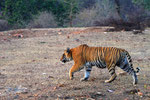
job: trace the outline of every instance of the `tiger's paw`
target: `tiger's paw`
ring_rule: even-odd
[[[137,81],[135,82],[133,82],[133,86],[137,86]]]
[[[105,83],[110,83],[110,80],[105,80]]]
[[[87,78],[81,78],[80,81],[82,82],[83,81],[87,81],[89,79]]]
[[[75,77],[70,77],[70,80],[73,80],[74,78]]]

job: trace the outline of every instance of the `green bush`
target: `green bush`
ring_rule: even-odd
[[[135,3],[141,5],[146,9],[150,10],[150,0],[131,0]]]

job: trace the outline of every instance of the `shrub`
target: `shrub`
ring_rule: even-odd
[[[47,12],[40,12],[39,15],[34,16],[33,20],[30,21],[29,24],[28,23],[26,27],[29,28],[52,28],[57,27],[57,24],[53,15],[51,14],[53,13]]]
[[[0,31],[4,31],[10,29],[10,26],[6,20],[1,20],[0,18]]]
[[[115,9],[115,7],[113,6],[115,6],[113,2],[109,0],[103,0],[101,1],[97,1],[97,4],[96,2],[94,7],[93,5],[93,7],[89,9],[85,9],[79,13],[73,21],[74,26],[93,26],[97,25],[96,23],[98,22],[99,25],[102,26],[108,25],[109,21],[110,18],[117,19],[119,19],[119,17],[116,12]]]
[[[73,19],[73,25],[76,26],[80,27],[83,26],[81,27],[92,26],[93,25],[96,14],[96,10],[93,8],[91,9],[85,9],[78,14],[77,14],[75,19]]]

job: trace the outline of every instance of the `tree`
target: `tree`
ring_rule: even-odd
[[[53,13],[56,18],[57,23],[58,21],[58,26],[63,26],[65,22],[66,18],[67,20],[67,15],[65,14],[66,10],[65,5],[64,7],[64,2],[59,0],[46,0],[42,3],[44,4],[40,4],[42,5],[42,11],[48,11],[52,12],[52,15]]]
[[[150,0],[133,0],[134,3],[141,5],[146,9],[150,10]]]
[[[120,4],[119,0],[114,0],[114,1],[116,5],[116,10],[121,20],[122,22],[123,20],[123,19],[121,15],[120,8]]]
[[[64,5],[66,10],[65,15],[67,16],[67,20],[69,23],[70,27],[72,27],[72,21],[75,16],[75,15],[78,11],[78,7],[76,6],[78,6],[76,0],[64,0]]]
[[[22,24],[23,21],[27,21],[31,19],[32,15],[33,14],[37,14],[38,10],[36,8],[34,4],[35,4],[36,0],[12,0],[14,1],[10,0],[5,0],[4,7],[5,5],[4,10],[4,15],[7,16],[8,19],[7,19],[10,24],[18,23]]]
[[[0,12],[1,10],[4,6],[3,7],[4,3],[4,0],[0,0]]]
[[[64,23],[69,23],[70,21],[70,26],[72,26],[72,20],[74,17],[75,13],[77,13],[78,9],[77,5],[76,0],[43,0],[45,1],[41,0],[5,0],[3,7],[4,6],[3,12],[4,10],[4,15],[5,15],[7,19],[10,24],[18,24],[24,25],[24,22],[28,23],[28,21],[32,19],[32,16],[37,14],[42,11],[46,11],[53,12],[51,13],[55,16],[58,26],[64,26]],[[1,2],[0,4],[1,6]]]

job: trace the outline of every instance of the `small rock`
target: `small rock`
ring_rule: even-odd
[[[52,76],[48,76],[48,78],[55,78]]]
[[[47,35],[47,33],[44,34]]]
[[[68,40],[70,37],[71,36],[67,36]]]
[[[23,35],[21,34],[15,34],[13,35],[14,37],[23,38]]]
[[[58,87],[54,87],[53,90],[55,91],[57,88]]]
[[[81,40],[77,39],[76,38],[76,42],[79,42]]]
[[[130,100],[127,98],[123,99],[126,100]]]
[[[140,61],[138,62],[143,61],[143,59],[139,59],[136,61]]]
[[[107,91],[112,93],[113,92],[115,91],[108,89]]]
[[[66,85],[62,84],[59,84],[58,87],[64,87]]]
[[[0,57],[3,59],[5,59],[5,57]]]
[[[146,88],[150,90],[150,86],[149,86]]]
[[[84,99],[87,100],[96,100],[92,98],[86,98],[88,99]]]
[[[143,97],[143,93],[141,92],[136,93],[141,97]]]
[[[19,97],[19,95],[16,95],[16,97],[15,95],[13,99],[18,99]]]
[[[41,73],[44,75],[46,75],[46,73]]]
[[[32,62],[35,62],[37,60],[32,60]]]
[[[133,34],[137,34],[142,33],[142,30],[133,30],[133,32],[132,30]]]
[[[84,35],[80,35],[80,37],[86,37]]]
[[[42,44],[47,43],[43,41],[44,42],[39,42]]]
[[[97,92],[98,96],[99,95],[103,94],[101,92]]]
[[[63,33],[62,32],[58,32],[59,35]]]
[[[6,41],[8,39],[5,38],[2,40]]]
[[[137,89],[131,89],[133,90],[129,90],[125,91],[125,93],[130,94],[134,94],[139,92],[141,90]]]
[[[47,59],[47,57],[44,57],[44,59]]]

